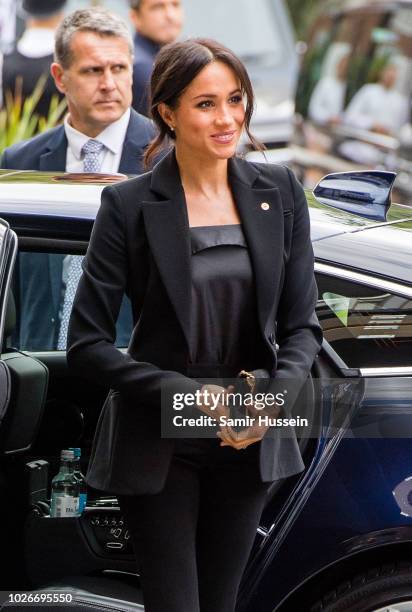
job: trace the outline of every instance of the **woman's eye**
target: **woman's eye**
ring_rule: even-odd
[[[237,95],[230,97],[230,102],[236,104],[242,102],[242,96],[238,95]]]
[[[203,109],[211,107],[213,103],[211,100],[207,100],[200,102],[198,105],[199,108],[203,108]]]

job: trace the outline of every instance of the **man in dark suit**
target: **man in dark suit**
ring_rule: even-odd
[[[155,58],[160,49],[164,45],[175,41],[179,37],[183,22],[183,9],[181,0],[130,0],[130,19],[136,30],[134,38],[133,94],[132,106],[137,112],[148,115],[148,94],[151,75]]]
[[[76,11],[65,18],[56,33],[55,61],[50,68],[58,90],[66,96],[69,111],[63,125],[6,149],[0,164],[2,168],[53,171],[121,173],[138,174],[142,172],[142,158],[145,147],[154,135],[154,129],[150,121],[130,108],[132,97],[132,71],[133,43],[126,24],[122,20],[103,9],[94,8]],[[31,349],[64,348],[60,324],[66,318],[63,292],[71,277],[72,262],[61,256],[31,253],[20,255],[19,278],[20,346]],[[130,310],[123,304],[119,319],[117,344],[127,346],[132,325]],[[49,285],[47,289],[44,280],[44,270],[49,270]]]

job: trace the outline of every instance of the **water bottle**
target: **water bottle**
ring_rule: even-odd
[[[73,450],[62,450],[60,468],[58,474],[53,478],[51,488],[51,504],[50,517],[74,517],[80,515],[79,506],[79,501],[80,489],[79,482],[74,473],[74,460],[75,458]]]
[[[81,448],[70,448],[74,453],[74,473],[79,483],[79,498],[80,496],[79,505],[79,511],[81,515],[86,505],[87,499],[87,487],[83,473],[81,471],[80,459],[81,459]]]

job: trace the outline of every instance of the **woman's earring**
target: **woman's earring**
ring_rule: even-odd
[[[173,133],[174,131],[174,127],[170,126],[170,129]]]

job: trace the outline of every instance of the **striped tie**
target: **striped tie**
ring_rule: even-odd
[[[69,256],[70,258],[68,269],[66,287],[64,298],[57,347],[60,350],[65,350],[67,342],[67,332],[73,303],[78,283],[82,273],[82,266],[83,256]],[[84,154],[83,167],[85,173],[95,173],[100,171],[102,160],[102,154],[104,147],[103,143],[93,139],[89,139],[82,148],[82,153]]]

